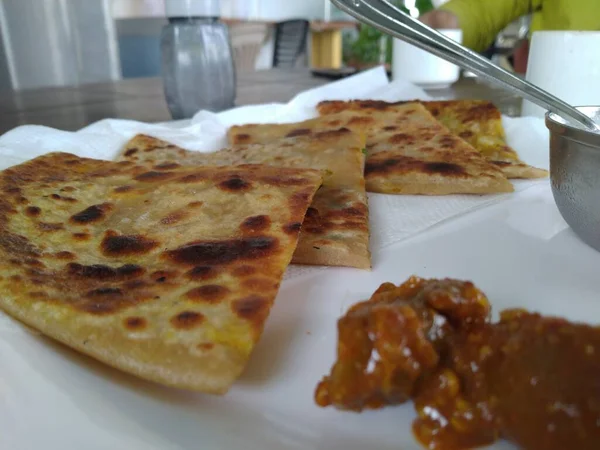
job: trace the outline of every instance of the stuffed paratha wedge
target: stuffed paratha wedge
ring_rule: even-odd
[[[466,142],[453,134],[430,114],[423,105],[416,103],[394,105],[383,102],[364,102],[358,110],[352,102],[336,102],[340,112],[295,124],[283,124],[247,125],[232,127],[229,132],[229,139],[233,144],[270,142],[281,137],[307,135],[332,127],[344,127],[367,134],[366,147],[367,157],[365,175],[367,191],[390,194],[419,194],[423,195],[478,194],[512,192],[514,188],[500,170]]]
[[[448,101],[419,101],[431,114],[454,134],[463,139],[476,149],[487,159],[496,166],[510,179],[519,178],[526,179],[543,178],[548,175],[548,171],[528,165],[522,161],[516,151],[507,144],[500,110],[491,102],[483,100],[450,100]],[[318,108],[321,114],[336,114],[342,111],[354,110],[359,111],[371,108],[391,107],[412,102],[386,103],[381,102],[359,101],[344,102],[338,101],[322,102]]]
[[[297,242],[301,222],[322,180],[320,171],[252,165],[233,167],[174,167],[157,171],[128,162],[112,162],[87,159],[64,153],[52,153],[0,172],[0,308],[20,321],[77,350],[124,371],[166,385],[217,394],[225,393],[243,370],[260,335]]]
[[[355,133],[345,128],[337,129],[333,128],[312,133],[302,133],[296,136],[277,138],[267,143],[239,145],[213,153],[204,153],[188,151],[153,137],[142,135],[135,136],[123,149],[120,158],[149,165],[159,170],[172,164],[186,165],[230,165],[251,163],[287,167],[319,169],[324,172],[324,183],[315,196],[302,225],[299,242],[291,262],[299,264],[355,267],[365,269],[370,269],[368,208],[363,171],[365,158],[363,151],[365,144],[364,135]]]

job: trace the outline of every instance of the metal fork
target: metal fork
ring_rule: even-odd
[[[566,117],[592,131],[600,133],[600,126],[587,116],[575,108],[544,90],[516,76],[496,65],[489,60],[470,50],[406,14],[385,0],[331,0],[336,6],[359,20],[380,30],[392,36],[403,40],[474,73],[487,80],[511,91],[560,116]]]

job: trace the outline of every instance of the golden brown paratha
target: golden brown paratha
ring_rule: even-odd
[[[509,178],[522,178],[526,179],[547,177],[548,172],[528,165],[521,161],[516,151],[507,144],[500,110],[491,102],[483,100],[453,100],[449,101],[420,101],[430,113],[453,133],[464,139],[500,169]],[[393,104],[368,101],[357,101],[347,102],[331,101],[321,103],[318,108],[321,114],[334,114],[350,109],[359,111],[365,108],[378,108],[379,104],[388,105],[400,105],[410,102],[401,102]]]
[[[67,345],[119,369],[159,383],[211,393],[224,393],[241,373],[261,333],[285,270],[297,244],[299,225],[322,179],[319,171],[261,166],[175,168],[156,171],[127,162],[96,161],[56,152],[0,172],[0,307],[22,322]]]
[[[345,266],[367,269],[371,267],[369,244],[368,211],[364,175],[364,135],[354,133],[347,129],[334,129],[326,131],[304,134],[294,137],[280,138],[266,144],[240,145],[211,154],[187,151],[150,136],[138,135],[129,142],[122,151],[121,158],[139,163],[152,164],[157,171],[176,163],[182,165],[201,165],[205,164],[220,165],[257,163],[286,167],[303,167],[324,170],[324,183],[315,196],[303,223],[297,248],[291,262],[298,264]]]
[[[419,103],[392,105],[382,102],[365,102],[363,110],[358,110],[349,102],[347,111],[343,111],[342,101],[339,106],[342,112],[295,124],[273,125],[249,125],[233,127],[229,132],[229,138],[233,143],[256,142],[268,142],[279,137],[305,135],[334,126],[342,126],[367,134],[367,159],[365,173],[367,191],[394,194],[413,194],[434,195],[457,194],[481,194],[513,191],[513,186],[496,166],[490,163],[478,152],[443,126]]]

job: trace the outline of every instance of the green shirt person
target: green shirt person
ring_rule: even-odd
[[[524,15],[532,14],[531,32],[542,30],[600,30],[600,0],[451,0],[438,9],[422,15],[420,19],[425,23],[435,28],[461,28],[463,32],[463,45],[479,52],[483,52],[492,45],[498,33],[515,20]]]

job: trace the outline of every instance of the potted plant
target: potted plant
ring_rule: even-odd
[[[390,65],[392,56],[392,38],[384,34],[378,30],[368,25],[360,24],[356,33],[346,34],[344,38],[343,58],[346,65],[350,67],[354,67],[360,70],[382,64]],[[411,1],[403,0],[388,0],[407,14],[414,15],[419,15],[435,8],[434,7],[431,0],[415,0]],[[407,6],[411,6],[410,10]]]

